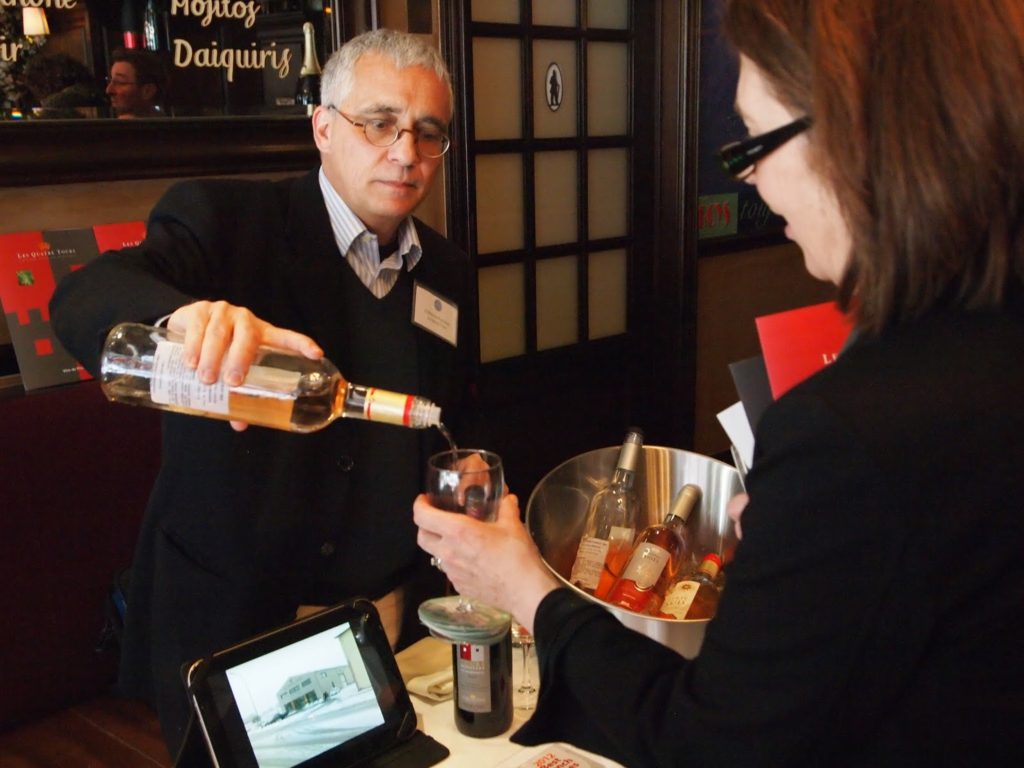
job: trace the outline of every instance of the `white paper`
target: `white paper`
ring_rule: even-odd
[[[453,346],[457,346],[458,324],[458,306],[454,303],[434,292],[417,282],[414,288],[413,316],[412,323],[436,335]]]
[[[717,414],[718,419],[731,442],[738,452],[740,458],[748,471],[752,467],[754,448],[754,437],[742,403],[738,401],[731,406]]]

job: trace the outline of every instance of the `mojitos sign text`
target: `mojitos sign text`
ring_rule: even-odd
[[[268,47],[258,48],[256,42],[251,42],[249,48],[220,48],[216,41],[211,40],[208,46],[199,46],[183,38],[175,38],[172,42],[174,67],[222,68],[228,82],[233,82],[235,69],[276,69],[279,78],[284,79],[289,75],[292,51],[286,48],[278,49],[276,42],[271,42]],[[171,16],[191,17],[199,20],[202,27],[208,27],[214,19],[225,20],[238,20],[248,29],[253,27],[260,5],[254,0],[171,0],[170,10]]]

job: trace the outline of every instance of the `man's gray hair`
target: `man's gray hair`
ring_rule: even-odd
[[[411,67],[423,67],[432,71],[440,78],[447,88],[450,106],[454,104],[451,78],[447,67],[438,50],[419,36],[390,29],[376,29],[361,34],[351,39],[331,55],[324,68],[321,81],[321,103],[327,106],[339,106],[353,89],[356,62],[365,54],[373,53],[389,58],[399,70]]]

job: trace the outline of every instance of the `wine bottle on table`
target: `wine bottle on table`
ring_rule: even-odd
[[[707,553],[697,569],[686,574],[669,587],[659,613],[662,618],[681,619],[709,619],[713,617],[717,609],[720,595],[720,591],[716,585],[716,579],[721,568],[721,559],[716,553]]]
[[[426,398],[368,387],[348,382],[328,359],[313,360],[290,351],[261,347],[242,384],[230,387],[220,381],[210,386],[199,381],[194,370],[183,364],[183,340],[166,329],[133,323],[124,323],[114,327],[108,335],[101,358],[101,386],[108,400],[218,419],[239,421],[303,434],[321,429],[340,417],[360,419],[417,428],[441,427],[441,409]]]
[[[307,21],[303,25],[303,61],[296,88],[295,104],[307,106],[307,114],[312,114],[314,107],[320,102],[321,68],[317,57],[313,24]]]
[[[632,547],[640,505],[634,486],[637,463],[642,450],[643,432],[635,427],[628,431],[619,453],[615,469],[610,483],[595,494],[590,501],[584,529],[570,576],[571,583],[590,594],[603,598],[619,574]]]
[[[638,537],[623,572],[613,585],[607,597],[607,602],[636,612],[657,614],[668,587],[674,580],[681,567],[685,567],[692,555],[691,519],[703,493],[698,486],[686,483],[677,494],[664,521],[647,527]]]
[[[470,643],[453,643],[453,666],[455,721],[458,731],[469,736],[483,738],[495,736],[505,732],[511,725],[513,716],[512,673],[512,648],[510,631],[506,631],[501,640],[489,645],[481,645]]]

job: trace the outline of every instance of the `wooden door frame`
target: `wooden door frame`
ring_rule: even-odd
[[[655,87],[656,154],[650,165],[656,200],[653,209],[654,250],[648,265],[646,315],[641,322],[642,358],[649,362],[649,370],[637,378],[644,386],[637,394],[641,417],[653,430],[648,441],[685,449],[693,445],[696,395],[697,249],[697,174],[699,98],[699,53],[701,18],[701,0],[657,0],[652,5],[659,37],[653,68],[659,78]]]

